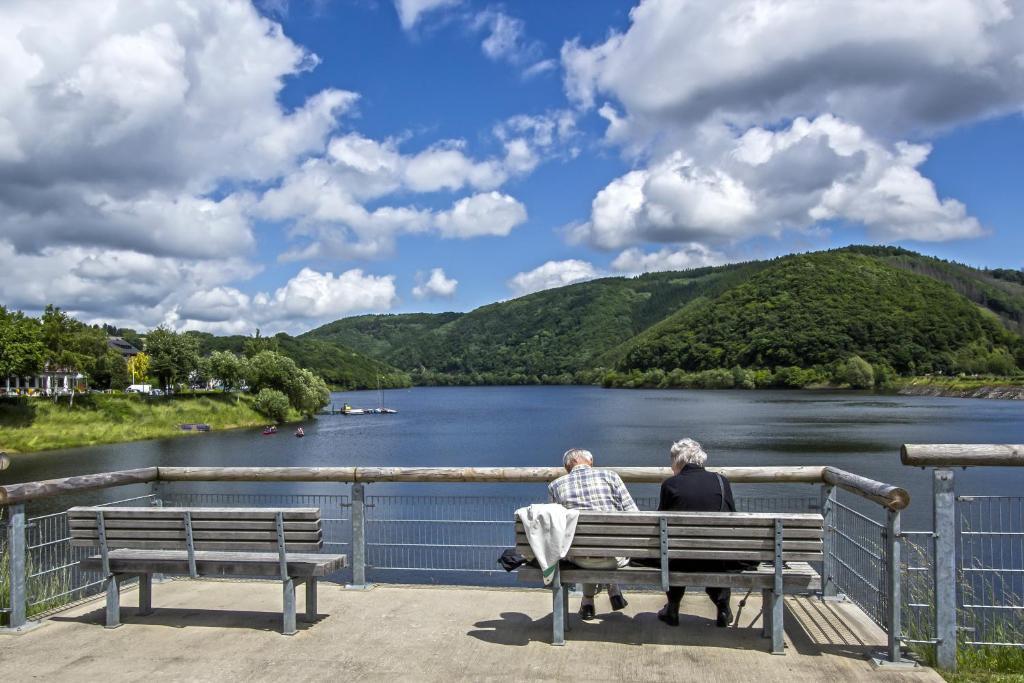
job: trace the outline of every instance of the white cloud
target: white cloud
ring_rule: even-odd
[[[872,0],[861,2],[800,2],[752,0],[678,2],[674,0],[645,0],[631,11],[629,28],[592,47],[569,41],[561,50],[568,94],[581,105],[590,107],[601,94],[622,102],[639,134],[670,128],[684,129],[710,118],[721,118],[741,127],[826,111],[874,130],[904,135],[909,131],[934,129],[985,116],[1021,110],[1024,100],[1024,71],[1018,65],[1024,17],[1011,2],[996,0],[937,0],[907,3]]]
[[[417,283],[412,290],[413,296],[418,299],[437,298],[449,298],[455,295],[459,280],[447,277],[443,268],[432,268],[429,277],[425,278],[422,273],[417,273],[416,279]]]
[[[720,265],[728,261],[725,255],[696,242],[692,242],[677,248],[666,247],[654,252],[646,253],[635,247],[622,252],[612,262],[612,268],[620,272],[634,274],[653,272],[681,270]]]
[[[402,28],[407,31],[412,30],[424,14],[443,8],[453,6],[459,4],[462,0],[394,0],[395,7],[399,17]]]
[[[507,236],[514,227],[526,221],[527,215],[525,207],[513,197],[496,192],[491,192],[471,196],[458,200],[449,211],[438,213],[435,217],[435,224],[443,237],[463,239],[480,236]]]
[[[509,280],[508,285],[517,297],[543,290],[554,288],[596,278],[601,276],[601,272],[589,262],[574,259],[559,261],[549,261],[530,271],[518,273]]]
[[[760,235],[777,236],[787,229],[805,230],[826,219],[864,224],[876,239],[937,241],[975,237],[984,231],[960,201],[939,198],[933,183],[917,170],[931,151],[927,146],[898,143],[889,146],[868,136],[860,127],[825,114],[811,122],[799,117],[786,128],[775,130],[753,127],[737,138],[727,131],[704,145],[695,145],[696,158],[677,152],[613,180],[593,199],[590,220],[569,229],[570,238],[608,250],[646,242],[663,243],[694,241],[729,244]]]
[[[276,291],[273,297],[267,300],[266,305],[271,316],[289,319],[317,319],[336,318],[343,314],[355,311],[377,310],[390,308],[396,300],[394,276],[377,276],[365,274],[359,269],[348,270],[335,277],[331,272],[321,273],[304,267],[297,275]],[[257,296],[257,303],[262,304],[261,297]]]
[[[551,58],[538,61],[524,69],[522,75],[524,79],[530,79],[553,70],[557,69],[559,64],[558,60]]]

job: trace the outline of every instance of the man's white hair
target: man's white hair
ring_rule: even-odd
[[[675,468],[681,468],[688,464],[700,467],[704,467],[707,460],[707,455],[700,443],[695,440],[688,438],[684,438],[673,443],[670,449],[671,464]]]
[[[568,471],[573,464],[582,464],[593,465],[594,458],[591,452],[585,449],[573,448],[566,451],[563,455],[563,467]]]

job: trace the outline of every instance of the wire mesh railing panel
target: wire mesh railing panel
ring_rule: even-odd
[[[936,629],[934,607],[934,534],[930,531],[902,531],[901,536],[901,574],[902,618],[904,642],[908,644],[919,643],[935,643]]]
[[[884,543],[886,530],[885,525],[836,500],[833,510],[833,527],[826,531],[831,533],[832,543],[829,556],[837,589],[858,606],[876,623],[884,628],[888,592],[885,573],[885,558]]]
[[[97,552],[95,548],[72,546],[66,511],[27,518],[26,522],[27,606],[29,615],[45,612],[68,603],[97,593],[102,590],[103,579],[97,574],[82,571],[79,564],[81,560]],[[152,494],[100,504],[103,506],[118,505],[148,506],[154,502],[155,497]]]
[[[958,498],[960,512],[960,595],[959,626],[967,645],[1024,647],[1024,497],[994,496],[962,496]]]
[[[497,566],[497,559],[503,549],[515,546],[513,516],[516,509],[538,501],[529,498],[480,496],[369,496],[367,500],[367,563],[371,568],[410,571],[450,571],[501,574],[505,573]]]
[[[8,577],[9,565],[7,549],[7,531],[8,517],[9,513],[7,507],[0,507],[0,626],[7,625],[10,608],[9,575]]]

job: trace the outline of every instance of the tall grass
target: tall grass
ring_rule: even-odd
[[[957,657],[957,672],[939,671],[947,681],[959,683],[970,681],[997,683],[1024,683],[1024,647],[1005,645],[971,645],[968,640],[983,640],[989,642],[1024,644],[1024,624],[1020,618],[1012,616],[968,637],[971,633],[961,630],[958,634]],[[926,571],[912,572],[904,568],[904,586],[905,604],[910,603],[934,605],[934,560],[928,549],[905,539],[908,558],[913,557],[909,564],[926,567]],[[911,640],[928,640],[936,636],[933,609],[915,609],[904,607],[904,630]],[[910,649],[921,661],[930,666],[936,667],[935,648],[926,644],[913,644]],[[960,572],[958,582],[964,591],[964,602],[971,604],[984,604]],[[986,597],[990,604],[995,604],[996,589],[987,579],[978,592]],[[971,609],[958,608],[957,625],[972,623],[976,616]],[[1014,594],[1000,593],[1004,602],[1017,605],[1023,604],[1020,597]]]
[[[26,575],[27,591],[30,603],[26,609],[28,618],[51,611],[71,602],[77,597],[72,589],[70,567],[32,577],[35,572],[33,563],[30,556],[26,562]],[[10,609],[10,565],[7,547],[0,549],[0,610]],[[10,613],[0,611],[0,626],[10,625]]]
[[[217,393],[153,398],[130,395],[88,395],[79,397],[71,407],[65,402],[56,403],[40,398],[0,399],[0,450],[27,452],[194,434],[180,430],[181,423],[209,423],[214,430],[265,425],[268,419],[255,411],[251,397],[246,394],[221,394]],[[297,419],[299,415],[292,413],[288,419]]]

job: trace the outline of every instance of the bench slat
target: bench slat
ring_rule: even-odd
[[[185,530],[161,530],[107,529],[106,536],[108,544],[116,546],[120,540],[173,540],[185,542]],[[195,541],[209,540],[266,542],[277,541],[276,531],[201,531],[195,530],[192,535]],[[318,542],[322,537],[321,531],[301,532],[290,532],[285,530],[286,543],[299,542]],[[98,539],[99,535],[97,530],[72,529],[71,536],[77,539]]]
[[[728,538],[724,539],[710,538],[675,538],[669,537],[669,548],[693,548],[749,550],[774,550],[774,539],[746,539]],[[581,549],[587,547],[614,548],[625,547],[660,548],[660,539],[656,536],[630,537],[585,536],[575,535],[572,544],[572,549]],[[783,551],[821,551],[822,545],[821,540],[783,540]],[[528,539],[524,536],[518,534],[516,541],[518,546],[529,546]]]
[[[773,581],[773,569],[771,565],[761,565],[757,569],[740,572],[717,573],[711,572],[670,572],[669,579],[671,585],[726,587],[736,589],[756,589],[771,588]],[[571,568],[562,568],[560,572],[563,583],[618,583],[624,585],[661,585],[661,574],[659,569],[635,568],[631,567],[617,570],[590,570]],[[783,570],[783,586],[786,591],[795,592],[821,590],[821,579],[811,566],[803,562],[793,562]],[[542,581],[539,569],[523,566],[517,571],[520,581],[538,583]]]
[[[266,552],[272,550],[277,551],[277,542],[264,542],[260,543],[250,542],[197,541],[193,544],[196,550],[250,552]],[[108,544],[120,548],[127,548],[145,550],[179,550],[185,547],[184,541],[126,540],[112,541]],[[323,543],[305,542],[289,543],[285,544],[288,552],[315,552],[321,549]],[[80,539],[72,538],[71,543],[72,547],[96,547],[96,542],[90,539]]]
[[[196,551],[197,572],[208,576],[280,577],[280,566],[277,553],[248,553]],[[157,573],[185,575],[189,573],[186,551],[149,551],[126,549],[120,549],[109,552],[110,569],[115,573]],[[295,577],[314,576],[319,577],[327,575],[347,566],[347,555],[296,553],[289,553],[286,557],[289,575]],[[101,560],[98,555],[81,560],[83,571],[96,572],[101,571]]]
[[[746,526],[760,526],[773,527],[775,519],[782,519],[784,526],[803,527],[821,527],[823,522],[822,515],[813,513],[751,513],[731,512],[727,513],[715,512],[607,512],[581,511],[578,523],[631,524],[657,525],[661,516],[667,517],[670,525],[721,526],[731,527]]]
[[[187,510],[194,520],[234,519],[241,520],[274,520],[277,512],[282,512],[286,521],[320,520],[320,512],[318,508],[240,508],[184,507],[101,507],[105,519],[180,519]],[[96,517],[97,507],[73,507],[68,510],[69,518]]]
[[[688,549],[669,549],[668,553],[669,559],[749,560],[769,561],[774,559],[774,552],[749,550],[739,551]],[[574,557],[610,557],[655,558],[660,557],[660,550],[651,548],[627,548],[623,547],[614,549],[602,548],[582,548],[578,550],[571,548],[567,556],[570,559]],[[784,552],[783,557],[784,561],[821,561],[823,553],[802,551]]]
[[[774,538],[774,529],[770,527],[719,527],[685,526],[669,525],[670,537],[723,537]],[[576,529],[576,535],[618,535],[631,536],[640,533],[644,535],[659,535],[659,525],[618,525],[578,523]],[[811,539],[822,537],[822,528],[784,527],[784,539],[804,538]],[[517,533],[522,533],[522,523],[517,523],[516,527]]]
[[[275,520],[226,520],[193,520],[192,525],[194,530],[255,531],[267,531],[276,532]],[[184,522],[179,515],[179,519],[104,519],[105,528],[109,531],[115,529],[129,529],[140,530],[144,529],[163,530],[184,529]],[[321,521],[285,521],[285,531],[316,531],[321,529]],[[71,518],[68,523],[71,529],[98,529],[95,516]]]

